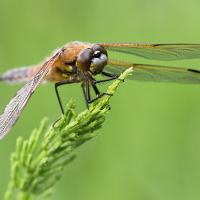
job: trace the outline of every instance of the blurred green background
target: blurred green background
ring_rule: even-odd
[[[126,81],[111,100],[111,110],[103,127],[100,131],[101,135],[80,148],[78,152],[78,157],[72,164],[68,166],[62,179],[57,185],[52,199],[59,200],[69,199],[74,200],[122,200],[126,199],[149,200],[195,200],[200,199],[200,86],[194,85],[160,84]],[[199,10],[200,0],[126,0],[122,1],[108,0],[87,0],[83,1],[67,0],[48,1],[44,0],[0,0],[0,73],[13,67],[33,64],[39,62],[53,50],[70,41],[77,40],[95,42],[142,42],[165,43],[169,42],[182,43],[200,43],[200,28],[199,24],[200,14]],[[32,98],[20,119],[7,137],[0,143],[0,200],[8,184],[10,168],[10,154],[14,151],[16,138],[20,135],[27,137],[33,128],[38,127],[40,120],[46,115],[53,121],[61,114],[55,97],[53,84],[48,84],[40,87]],[[84,109],[85,105],[79,84],[62,88],[62,97],[66,102],[71,98],[75,98],[79,110]],[[20,86],[16,85],[11,86],[0,83],[0,106],[1,112]],[[174,62],[160,62],[148,61],[135,57],[130,58],[133,62],[144,63],[144,62],[177,66],[185,66],[200,67],[200,59]],[[122,59],[128,59],[122,55]]]

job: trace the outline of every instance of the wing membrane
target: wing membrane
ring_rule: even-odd
[[[9,103],[6,107],[3,113],[0,117],[0,139],[1,139],[7,134],[10,129],[16,122],[24,108],[31,96],[37,87],[43,79],[48,72],[53,63],[55,62],[58,57],[60,53],[61,52],[57,52],[54,56],[49,59],[45,62],[37,73],[33,78],[33,79],[26,83],[17,93],[14,97]]]
[[[128,77],[133,80],[145,81],[162,82],[168,82],[183,83],[200,84],[200,71],[192,69],[182,68],[176,68],[164,66],[155,65],[139,64],[131,64],[123,62],[111,60],[112,61],[109,61],[108,65],[105,70],[112,73],[118,74],[125,70],[125,69],[129,67],[133,67],[134,70],[132,74],[132,75]]]
[[[35,65],[37,66],[31,66],[16,68],[12,69],[7,71],[1,75],[0,76],[0,81],[3,81],[9,83],[26,83],[31,80],[32,80],[36,73],[40,70],[41,66],[39,65]]]
[[[108,50],[115,51],[117,52],[130,54],[146,58],[146,59],[159,60],[174,60],[189,59],[200,58],[200,44],[141,44],[121,43],[102,43],[104,44],[99,44],[103,46]]]

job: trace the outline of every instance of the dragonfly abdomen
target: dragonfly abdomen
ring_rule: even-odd
[[[36,72],[36,67],[21,67],[23,68],[18,68],[6,71],[6,72],[1,75],[0,76],[0,81],[4,81],[10,83],[23,83],[29,81],[33,77]]]

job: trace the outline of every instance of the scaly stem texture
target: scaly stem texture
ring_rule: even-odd
[[[100,128],[105,120],[105,115],[109,109],[109,102],[110,96],[105,95],[103,97],[91,104],[90,108],[76,115],[74,101],[70,101],[66,109],[65,115],[56,123],[54,127],[52,125],[47,129],[47,119],[43,120],[39,128],[34,130],[28,139],[24,139],[20,137],[17,139],[15,152],[11,155],[11,177],[4,199],[9,200],[17,199],[18,200],[32,200],[49,198],[56,183],[62,176],[65,166],[73,160],[77,156],[73,153],[75,149],[87,141],[99,134],[95,131]],[[132,67],[123,72],[118,80],[114,81],[108,88],[107,93],[114,94],[121,81],[125,79],[132,71]]]

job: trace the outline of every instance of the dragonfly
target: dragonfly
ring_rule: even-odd
[[[112,59],[109,55],[111,51],[117,52],[123,54],[128,54],[141,57],[152,60],[164,60],[168,61],[186,59],[200,58],[200,44],[152,44],[130,43],[92,43],[75,41],[68,43],[61,48],[53,52],[52,55],[39,64],[28,67],[17,68],[9,70],[1,75],[0,76],[0,81],[4,81],[10,83],[24,83],[24,85],[9,102],[0,116],[0,139],[4,138],[16,122],[17,121],[32,95],[41,83],[48,81],[55,83],[55,90],[62,113],[64,114],[64,111],[58,89],[62,85],[74,83],[81,83],[82,88],[86,103],[88,105],[99,98],[104,95],[110,95],[105,93],[101,93],[98,88],[98,84],[104,82],[113,80],[118,78],[120,73],[130,67],[133,67],[133,72],[129,79],[142,81],[165,82],[196,84],[200,84],[200,71],[196,69],[155,65],[133,63],[119,60]],[[96,75],[98,75],[101,74],[104,78],[101,80],[97,80]],[[91,89],[95,93],[95,97],[91,98]]]

